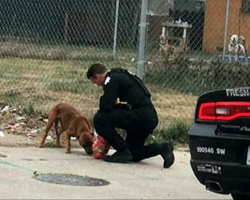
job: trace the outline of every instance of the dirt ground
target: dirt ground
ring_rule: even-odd
[[[41,137],[44,133],[47,121],[46,116],[34,117],[28,117],[23,114],[16,108],[5,107],[0,109],[0,146],[5,147],[27,147],[31,146],[38,147]],[[55,132],[53,128],[52,128],[48,135],[45,147],[56,148],[55,136]],[[175,146],[175,149],[181,151],[188,151],[188,146],[186,145],[180,144]],[[71,138],[71,144],[72,148],[81,148],[78,142],[75,138]],[[62,144],[64,147],[64,138],[62,134],[61,139]]]

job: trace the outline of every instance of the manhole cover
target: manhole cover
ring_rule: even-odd
[[[34,178],[41,181],[46,182],[57,184],[69,185],[80,186],[99,186],[108,185],[109,183],[108,181],[101,179],[94,178],[86,176],[82,176],[69,174],[37,174],[35,171],[34,173]]]
[[[2,158],[7,157],[6,155],[2,154],[0,154],[0,158],[1,156]]]

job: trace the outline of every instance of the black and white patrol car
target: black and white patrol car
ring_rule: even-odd
[[[234,200],[243,199],[250,199],[250,87],[238,88],[228,89],[210,92],[203,95],[198,98],[196,108],[194,122],[189,132],[189,145],[191,156],[191,166],[194,173],[199,182],[205,186],[210,191],[222,194],[231,194]]]

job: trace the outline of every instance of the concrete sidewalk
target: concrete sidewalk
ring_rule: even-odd
[[[32,147],[22,148],[0,147],[0,199],[231,199],[230,195],[221,195],[206,191],[204,186],[199,183],[194,176],[189,163],[190,157],[189,152],[179,151],[175,151],[176,161],[174,165],[169,169],[162,168],[163,161],[160,156],[148,159],[140,163],[120,164],[109,163],[87,156],[82,149],[72,149],[72,154],[65,154],[64,149],[56,148],[41,148]],[[103,179],[111,183],[105,186],[74,186],[49,183],[37,180],[33,178],[33,174],[36,170],[39,173],[54,173],[80,175],[99,179]]]

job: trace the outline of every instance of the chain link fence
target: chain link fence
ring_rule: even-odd
[[[124,67],[136,73],[139,67],[143,67],[143,79],[151,91],[153,100],[158,112],[160,121],[160,127],[165,127],[173,119],[182,120],[192,122],[197,97],[207,91],[229,87],[248,86],[249,75],[248,71],[249,59],[247,53],[249,44],[250,0],[244,0],[87,0],[1,0],[0,5],[0,103],[2,107],[8,105],[19,108],[30,114],[45,114],[57,102],[67,102],[73,104],[86,115],[91,118],[98,108],[99,97],[102,93],[101,89],[90,84],[85,75],[88,67],[92,64],[98,62],[102,63],[109,68],[116,67]],[[237,34],[245,48],[246,54],[235,54],[235,50],[229,51],[230,38],[232,34]],[[142,23],[142,9],[146,4],[146,24]],[[141,38],[142,27],[146,27],[145,38]],[[138,56],[142,47],[145,53],[142,57]]]

